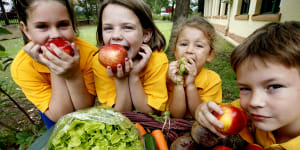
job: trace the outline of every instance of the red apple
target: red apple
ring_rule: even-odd
[[[60,38],[55,38],[57,39],[53,39],[49,41],[45,44],[45,47],[54,55],[58,57],[59,57],[50,46],[51,42],[52,43],[55,45],[57,45],[55,46],[71,56],[73,55],[73,51],[71,45],[72,44],[68,41]]]
[[[237,134],[246,126],[247,122],[246,116],[245,115],[243,111],[238,108],[228,105],[221,105],[221,109],[222,108],[224,113],[221,115],[217,114],[219,113],[214,112],[215,117],[224,124],[224,128],[220,128],[216,127],[218,131],[226,135],[232,135]]]
[[[263,150],[263,149],[260,145],[254,144],[248,144],[246,148],[246,150]]]
[[[112,68],[112,71],[117,71],[117,65],[120,64],[121,64],[123,68],[125,65],[125,59],[127,56],[127,51],[123,46],[116,44],[112,44],[110,45],[106,45],[101,48],[99,52],[99,56],[98,59],[100,63],[106,67],[109,66]]]
[[[226,146],[220,145],[219,145],[215,147],[211,150],[234,150],[231,148]]]

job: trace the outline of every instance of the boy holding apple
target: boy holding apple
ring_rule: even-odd
[[[233,50],[231,57],[231,65],[236,74],[237,80],[237,85],[240,90],[240,100],[231,103],[242,108],[253,125],[252,132],[255,136],[255,143],[259,144],[265,149],[283,149],[294,150],[299,149],[300,139],[300,110],[298,105],[300,101],[300,93],[299,95],[300,86],[300,22],[291,21],[282,23],[270,23],[258,29],[253,33],[240,45]],[[216,127],[223,128],[224,126],[221,122],[214,117],[213,112],[222,114],[223,110],[215,103],[211,101],[201,104],[197,109],[196,114],[196,119],[200,124],[222,138],[226,137],[216,129]]]

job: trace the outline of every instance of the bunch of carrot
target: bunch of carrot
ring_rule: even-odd
[[[140,113],[134,112],[122,112],[123,116],[124,115],[128,118],[133,122],[135,123],[139,123],[141,125],[145,128],[151,130],[159,129],[166,135],[167,141],[168,139],[171,143],[172,142],[178,138],[180,132],[184,133],[185,132],[190,132],[192,125],[192,123],[193,122],[182,119],[168,118],[164,118],[164,122],[157,121],[155,118],[147,114]]]
[[[151,132],[151,136],[153,136],[155,143],[156,149],[159,150],[167,150],[169,149],[168,146],[167,142],[163,133],[160,129],[156,129]],[[140,133],[140,136],[143,137],[147,134],[148,134],[147,132],[140,123],[135,123],[135,124],[138,129]],[[148,150],[146,146],[145,145],[146,149],[147,150]],[[146,140],[145,143],[147,142]],[[150,147],[152,147],[151,145]]]

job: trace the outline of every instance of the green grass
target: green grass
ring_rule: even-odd
[[[15,56],[20,49],[24,46],[23,39],[21,38],[15,38],[17,39],[6,40],[0,41],[0,44],[6,48],[5,52],[9,54],[9,56],[15,57]]]
[[[231,68],[230,63],[230,55],[234,47],[226,41],[219,36],[217,37],[216,46],[216,55],[212,62],[208,64],[204,65],[208,68],[216,72],[220,75],[222,82],[222,84],[223,102],[229,102],[234,100],[238,98],[239,96],[239,90],[236,85],[236,81],[235,74]]]

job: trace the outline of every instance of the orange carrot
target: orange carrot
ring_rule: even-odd
[[[160,150],[168,150],[168,147],[167,142],[163,133],[160,129],[156,129],[151,132],[153,133],[151,133],[155,140],[157,149]]]
[[[146,134],[146,132],[142,125],[139,123],[135,123],[135,125],[139,131],[140,135],[141,138],[142,136],[143,138],[144,134]]]

